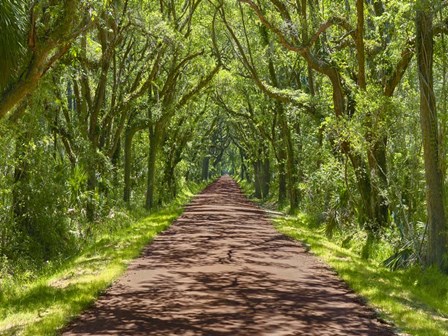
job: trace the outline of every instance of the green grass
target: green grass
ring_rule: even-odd
[[[159,233],[164,230],[181,214],[183,207],[201,187],[196,187],[194,191],[186,192],[169,207],[148,215],[129,226],[108,232],[101,232],[92,243],[87,246],[78,256],[71,259],[56,272],[31,281],[14,282],[14,280],[0,282],[0,335],[56,335],[63,326],[87,307],[118,277],[124,272],[129,262],[140,254],[141,250]]]
[[[352,289],[363,296],[380,314],[385,319],[393,322],[401,332],[413,335],[437,336],[448,335],[448,277],[433,269],[423,270],[419,266],[404,270],[391,271],[383,266],[378,261],[372,260],[367,261],[360,258],[359,253],[342,247],[328,239],[323,232],[319,232],[307,225],[306,216],[297,217],[282,218],[275,220],[275,225],[278,230],[286,235],[310,245],[311,251],[333,267],[340,277],[345,280]]]

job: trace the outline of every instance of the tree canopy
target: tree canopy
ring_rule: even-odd
[[[24,258],[31,262],[58,258],[79,245],[103,219],[118,209],[143,207],[149,210],[168,204],[188,182],[208,180],[227,173],[253,184],[253,196],[290,213],[306,213],[316,227],[324,229],[328,236],[343,235],[348,246],[354,237],[362,237],[363,247],[358,252],[369,259],[380,241],[391,248],[385,265],[395,268],[418,264],[447,270],[448,230],[446,217],[447,135],[447,54],[448,8],[446,1],[316,0],[285,1],[277,0],[217,0],[101,1],[97,0],[61,1],[0,1],[0,141],[1,152],[0,201],[0,255],[7,259]]]

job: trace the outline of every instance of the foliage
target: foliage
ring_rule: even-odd
[[[26,38],[24,21],[25,15],[25,9],[23,3],[17,0],[2,0],[0,3],[0,29],[2,33],[0,37],[0,93],[4,90],[11,78],[16,78],[20,62],[24,56],[25,50],[24,44]]]

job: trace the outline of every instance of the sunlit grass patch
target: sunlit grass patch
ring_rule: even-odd
[[[424,271],[418,267],[402,270],[392,271],[384,267],[379,261],[373,260],[366,261],[355,252],[328,240],[325,234],[309,227],[303,215],[297,218],[283,218],[275,220],[276,228],[281,232],[293,238],[309,244],[312,252],[317,255],[334,268],[341,278],[345,280],[352,289],[363,296],[379,313],[384,319],[392,321],[400,331],[413,335],[437,336],[448,335],[448,277],[435,270],[431,269]]]
[[[0,285],[0,335],[54,335],[72,318],[80,313],[88,306],[119,276],[124,272],[128,263],[139,255],[144,247],[159,233],[167,228],[182,212],[183,205],[202,187],[200,186],[193,190],[183,193],[176,202],[162,210],[149,214],[129,226],[124,226],[114,230],[99,231],[95,237],[95,241],[90,244],[77,256],[67,261],[56,273],[47,275],[32,281],[26,281],[14,282],[13,278],[3,279]]]

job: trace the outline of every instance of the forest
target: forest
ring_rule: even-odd
[[[94,243],[102,233],[121,229],[135,220],[169,207],[186,189],[194,190],[224,174],[233,176],[252,199],[269,209],[281,211],[334,244],[351,250],[365,262],[378,262],[379,267],[396,272],[409,269],[425,275],[435,271],[443,289],[441,295],[448,303],[448,224],[447,220],[448,118],[448,1],[436,0],[121,0],[0,0],[0,205],[0,299],[3,284],[32,281],[62,266]],[[447,320],[448,310],[441,313]]]

